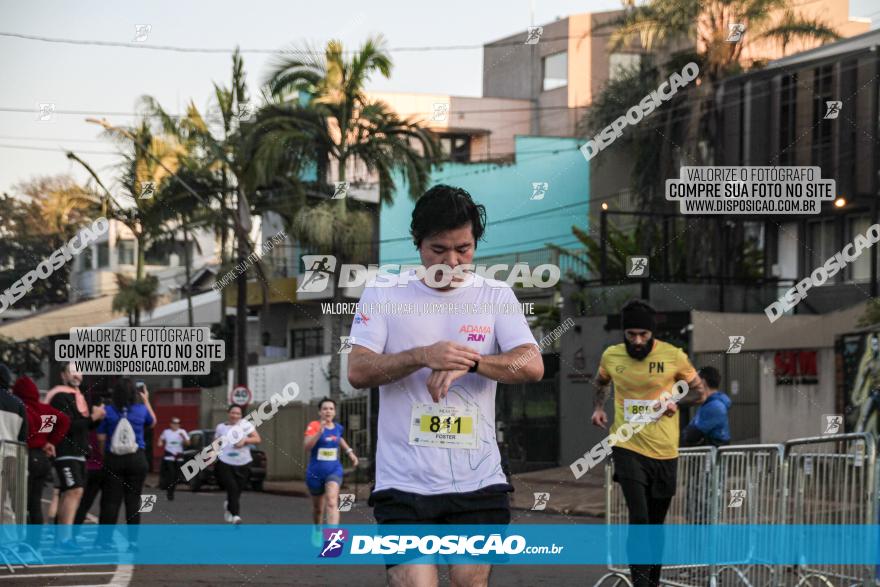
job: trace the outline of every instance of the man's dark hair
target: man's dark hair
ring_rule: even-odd
[[[475,203],[469,193],[464,189],[442,184],[438,184],[430,189],[418,199],[412,214],[411,233],[416,248],[419,249],[424,239],[444,231],[456,229],[468,224],[472,227],[475,244],[481,239],[484,233],[486,224],[486,213],[485,206]]]
[[[337,408],[336,401],[328,397],[325,397],[320,400],[318,407],[319,410],[322,409],[323,405],[325,402],[329,402],[333,404],[335,410]]]
[[[720,387],[721,377],[719,372],[715,367],[709,366],[704,366],[699,371],[699,375],[706,383],[709,388],[713,389],[717,389]]]
[[[244,411],[243,407],[237,404],[229,404],[227,411],[227,413],[236,408],[237,408],[243,415]]]

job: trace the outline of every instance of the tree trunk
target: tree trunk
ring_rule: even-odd
[[[330,393],[330,398],[338,401],[341,395],[340,382],[341,358],[338,351],[342,327],[343,314],[331,314],[331,330],[329,375]],[[333,297],[334,307],[338,307],[337,304],[342,301],[342,291],[338,286],[344,254],[341,246],[333,246],[333,252],[336,257],[336,264],[332,277]],[[347,213],[347,196],[336,201],[338,215],[344,220]],[[346,173],[345,165],[347,161],[343,158],[339,162],[339,181],[345,181]],[[333,241],[337,242],[334,234]]]
[[[145,270],[145,239],[142,233],[137,233],[137,250],[136,283],[143,279]],[[140,317],[141,313],[140,302],[138,301],[134,314],[134,322],[133,326],[140,327]]]
[[[339,343],[341,335],[343,315],[330,314],[331,326],[330,355],[329,373],[330,396],[333,400],[338,402],[341,395],[340,382],[341,360],[339,352]],[[341,290],[338,286],[341,269],[342,259],[337,255],[337,262],[332,276],[333,298],[333,307],[340,307],[336,305],[342,301],[342,294]]]
[[[246,346],[247,338],[247,271],[243,271],[236,279],[237,290],[236,311],[236,325],[235,329],[236,349],[236,384],[246,386],[248,382],[247,361],[247,350]],[[239,234],[237,245],[239,265],[243,267],[246,256],[246,244]]]
[[[192,260],[189,245],[189,231],[185,228],[183,229],[184,241],[185,271],[186,284],[185,289],[187,302],[188,324],[189,327],[193,327],[194,321],[191,288],[191,266]]]
[[[224,217],[221,232],[221,243],[220,266],[218,273],[224,270],[227,260],[228,228],[226,224],[226,220]],[[220,323],[222,328],[225,328],[226,321],[227,296],[225,287],[220,289],[221,304],[220,305]],[[227,178],[225,166],[222,172],[222,210],[228,210],[227,203]]]
[[[236,384],[241,385],[248,385],[247,360],[247,270],[243,270],[235,279],[237,294],[235,302],[235,366]],[[238,266],[243,268],[247,254],[247,244],[245,240],[246,236],[242,227],[241,234],[236,235],[238,242]],[[236,215],[239,209],[236,205]]]

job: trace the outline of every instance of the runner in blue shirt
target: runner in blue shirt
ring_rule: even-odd
[[[304,447],[310,454],[306,475],[306,483],[313,500],[313,532],[312,541],[320,544],[322,539],[321,528],[325,511],[328,525],[334,526],[339,524],[339,491],[342,484],[343,470],[339,455],[340,446],[349,457],[355,468],[358,464],[358,458],[342,437],[344,429],[341,424],[334,422],[336,411],[335,401],[325,397],[319,404],[320,421],[311,421],[305,432]]]

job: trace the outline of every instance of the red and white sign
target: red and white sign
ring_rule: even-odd
[[[248,387],[241,385],[237,385],[231,391],[229,397],[230,403],[239,406],[245,406],[251,403],[253,396],[251,391]]]

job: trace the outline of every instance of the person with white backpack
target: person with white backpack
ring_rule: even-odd
[[[121,504],[125,502],[125,518],[129,526],[129,541],[132,549],[136,549],[136,527],[140,521],[141,494],[148,470],[145,450],[144,430],[154,425],[156,418],[149,401],[149,395],[146,386],[139,388],[140,400],[131,379],[123,378],[113,388],[112,401],[106,408],[105,416],[98,428],[98,445],[103,452],[104,460],[105,480],[101,500],[99,523],[103,526],[116,524]],[[108,546],[110,536],[105,527],[103,533],[99,531],[98,546]]]

